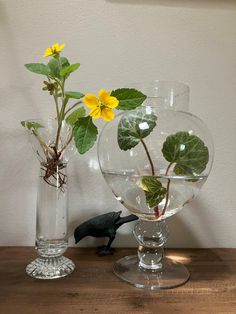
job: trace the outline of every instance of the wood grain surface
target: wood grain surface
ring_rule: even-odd
[[[76,264],[76,270],[68,277],[61,279],[44,281],[32,279],[25,274],[25,268],[28,262],[35,258],[36,254],[33,248],[25,247],[1,247],[0,252],[0,314],[29,314],[40,313],[44,314],[111,313],[193,313],[236,313],[236,249],[210,249],[166,250],[167,255],[185,263],[191,273],[190,279],[185,285],[171,290],[153,291],[138,289],[121,281],[113,275],[112,268],[114,261],[126,255],[134,254],[135,249],[116,249],[114,256],[102,257],[97,257],[94,249],[84,249],[72,248],[68,249],[66,256],[70,257]]]

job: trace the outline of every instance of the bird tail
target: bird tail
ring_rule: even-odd
[[[127,223],[138,219],[139,218],[135,215],[132,214],[124,217],[121,217],[116,223],[116,225],[120,226],[124,224],[125,223]]]

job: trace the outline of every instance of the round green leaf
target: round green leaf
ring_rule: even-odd
[[[145,176],[144,178],[143,176],[141,183],[143,191],[144,190],[147,202],[150,207],[154,207],[157,205],[163,200],[165,196],[167,191],[165,187],[163,187],[161,182],[156,178],[152,176]]]
[[[140,107],[136,111],[128,113],[128,114],[123,116],[120,121],[118,127],[118,141],[119,147],[123,150],[127,150],[132,148],[136,146],[140,141],[142,139],[148,136],[152,131],[156,125],[157,117],[152,113],[148,113],[147,107]]]
[[[205,169],[209,160],[209,152],[203,141],[196,135],[192,135],[187,132],[177,132],[176,134],[168,136],[165,141],[163,145],[162,151],[163,155],[167,161],[171,163],[175,163],[174,172],[178,175],[198,175],[202,173]]]

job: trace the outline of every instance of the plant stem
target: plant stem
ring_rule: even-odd
[[[166,190],[167,188],[166,197],[165,204],[163,210],[161,214],[163,216],[164,215],[167,208],[168,203],[169,199],[169,191],[170,183],[170,179],[167,179],[167,186]]]
[[[64,87],[65,83],[65,79],[63,79],[62,81],[61,88],[63,100],[65,97]]]
[[[64,146],[61,150],[61,156],[68,145],[69,145],[72,140],[73,136],[73,132],[71,132],[71,134],[68,140]]]
[[[167,168],[165,174],[165,176],[167,176],[170,168],[171,167],[173,163],[170,163]]]
[[[151,168],[151,172],[153,177],[155,174],[154,167],[150,154],[146,145],[144,141],[143,140],[142,138],[141,141],[141,142],[144,148],[149,161]]]
[[[166,190],[167,188],[166,197],[165,204],[161,215],[164,215],[166,211],[169,199],[169,192],[170,184],[170,180],[168,177],[167,181],[167,185]],[[166,177],[168,174],[168,172],[170,168],[172,165],[172,163],[170,163],[167,168],[165,174]]]
[[[33,133],[38,139],[46,157],[46,161],[41,162],[42,168],[41,168],[45,173],[43,178],[46,183],[56,188],[58,188],[63,192],[65,191],[64,187],[67,178],[65,174],[61,171],[65,166],[63,162],[62,154],[66,148],[71,142],[73,133],[71,133],[69,137],[66,141],[63,147],[59,146],[60,137],[63,120],[65,119],[65,111],[68,99],[65,95],[65,78],[63,77],[58,79],[54,77],[55,85],[56,87],[53,91],[52,95],[53,95],[56,107],[57,123],[57,130],[55,144],[49,144],[47,145],[40,141],[40,139],[37,135],[37,131]],[[63,69],[62,68],[61,59],[58,53],[55,58],[57,59],[59,70]],[[59,109],[59,98],[61,106]],[[49,82],[51,82],[50,78],[48,77]],[[53,182],[56,181],[56,184]]]
[[[66,111],[65,112],[64,116],[65,115],[66,116],[68,112],[72,110],[76,105],[77,107],[77,105],[82,103],[82,101],[79,101],[77,102],[71,107]]]
[[[59,114],[60,116],[59,109],[58,101],[57,94],[56,96],[53,92],[53,95],[56,106],[57,119],[59,122]]]
[[[57,133],[55,147],[57,151],[58,149],[58,147],[60,135],[61,130],[62,122],[65,116],[65,108],[68,101],[68,100],[65,96],[64,90],[65,80],[64,78],[62,81],[61,87],[62,97],[62,105],[61,110],[59,114],[58,123],[58,128]]]

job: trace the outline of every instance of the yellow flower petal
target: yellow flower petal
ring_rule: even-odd
[[[58,47],[58,51],[60,52],[65,46],[65,44],[62,44],[62,45]]]
[[[89,113],[89,115],[93,117],[94,119],[98,119],[101,115],[101,111],[100,107],[98,107],[91,109],[91,111]]]
[[[109,108],[116,108],[118,106],[119,102],[116,97],[110,96],[108,96],[105,100],[104,105]]]
[[[110,95],[111,94],[107,91],[103,89],[101,89],[98,94],[98,97],[101,102],[101,103],[105,104],[106,100]]]
[[[44,57],[47,57],[55,54],[60,52],[65,46],[65,44],[62,44],[60,47],[58,43],[55,44],[45,50]]]
[[[50,48],[48,48],[45,50],[44,57],[46,57],[52,55],[52,52]]]
[[[84,103],[87,107],[92,108],[99,106],[99,101],[95,95],[91,94],[86,94],[84,98]]]
[[[101,113],[102,117],[105,121],[110,121],[114,119],[114,112],[109,108],[103,108]]]

